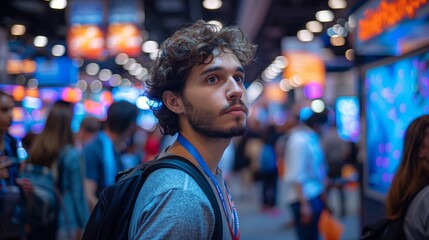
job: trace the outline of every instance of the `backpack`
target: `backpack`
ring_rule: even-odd
[[[52,170],[47,167],[41,166],[39,165],[27,164],[24,170],[21,174],[22,178],[27,178],[32,183],[34,191],[34,195],[31,201],[30,205],[26,210],[27,221],[31,226],[38,227],[44,226],[45,227],[52,226],[56,226],[59,209],[59,200],[57,196],[57,192],[54,178],[52,172]]]
[[[134,168],[118,173],[115,180],[115,184],[104,189],[101,194],[97,204],[92,212],[84,231],[82,240],[111,239],[128,239],[128,231],[136,200],[139,194],[140,190],[149,174],[160,168],[171,168],[181,170],[190,175],[199,185],[206,195],[210,202],[215,215],[215,226],[213,235],[213,239],[222,239],[222,220],[219,206],[215,195],[208,181],[198,168],[188,160],[182,157],[174,155],[170,155],[141,164]]]
[[[405,203],[403,211],[399,218],[395,219],[390,219],[384,218],[375,223],[364,226],[360,240],[406,240],[405,234],[403,226],[404,226],[404,222],[407,211],[411,203],[414,198],[420,191],[418,191],[415,193],[405,201]]]
[[[24,196],[22,191],[19,186],[11,185],[5,185],[4,179],[0,179],[0,239],[21,239],[22,236],[24,236],[25,212],[24,213],[25,205]]]

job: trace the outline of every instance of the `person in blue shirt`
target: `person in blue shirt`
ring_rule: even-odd
[[[91,209],[93,209],[98,201],[101,192],[104,188],[113,184],[116,174],[127,166],[121,161],[120,153],[126,145],[125,143],[128,138],[132,136],[137,128],[136,120],[138,113],[137,107],[132,103],[125,101],[119,101],[112,103],[107,112],[107,117],[105,121],[103,130],[98,132],[94,139],[87,143],[83,148],[83,154],[86,164],[85,192]]]

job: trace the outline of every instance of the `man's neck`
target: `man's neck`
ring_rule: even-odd
[[[218,164],[225,150],[230,143],[231,139],[216,138],[217,139],[206,137],[194,132],[190,133],[181,133],[195,148],[200,154],[212,173],[216,174]],[[182,156],[188,159],[194,163],[198,165],[196,157],[191,155],[188,150],[177,141],[176,140],[168,151],[168,153]]]

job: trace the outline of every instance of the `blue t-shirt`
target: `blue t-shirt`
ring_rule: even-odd
[[[83,148],[83,153],[86,164],[86,178],[93,180],[97,183],[97,187],[96,196],[99,197],[102,190],[107,187],[105,183],[104,162],[104,155],[102,139],[100,133],[96,137]],[[120,159],[120,155],[113,149],[115,162],[116,162],[118,171],[124,170],[121,163]]]

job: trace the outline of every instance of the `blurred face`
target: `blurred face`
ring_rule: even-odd
[[[6,132],[10,126],[12,122],[12,111],[14,106],[14,102],[13,101],[10,97],[6,96],[1,96],[0,99],[0,132]]]
[[[236,136],[241,135],[245,132],[247,115],[248,110],[246,100],[245,89],[243,85],[244,79],[244,71],[239,61],[234,54],[228,51],[227,53],[222,52],[220,53],[216,50],[212,61],[208,64],[203,64],[195,66],[191,71],[186,83],[182,98],[185,108],[184,114],[191,127],[197,132],[205,136],[212,138],[230,138]]]

